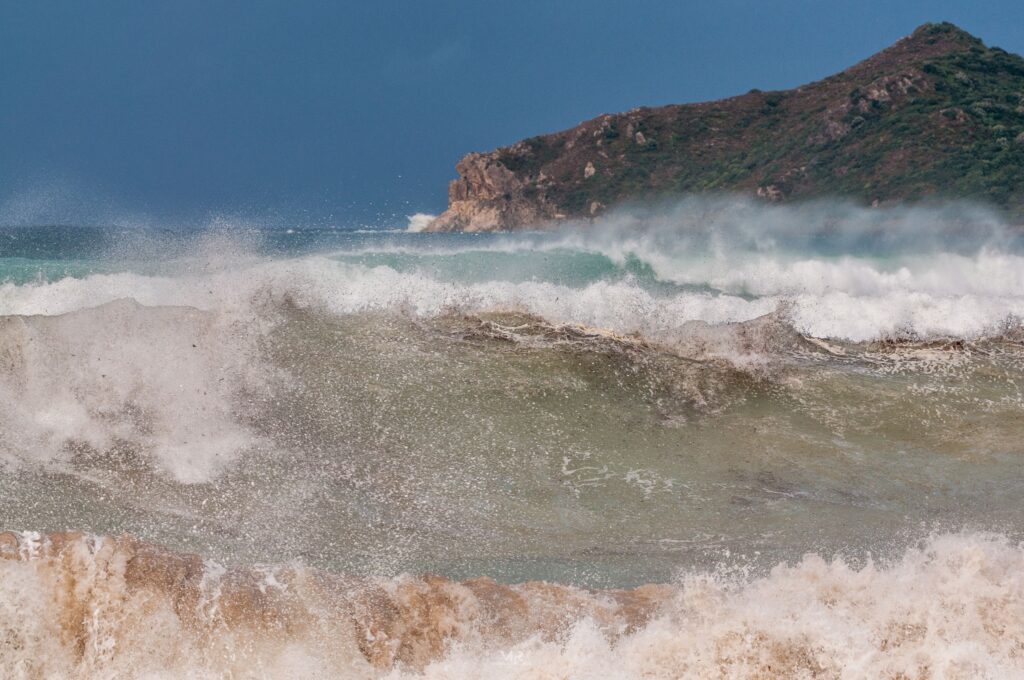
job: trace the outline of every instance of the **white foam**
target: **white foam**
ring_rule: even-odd
[[[408,217],[408,225],[406,231],[412,233],[422,232],[436,217],[435,215],[424,213],[416,213]]]
[[[743,584],[712,575],[687,577],[664,614],[636,632],[611,643],[594,621],[579,621],[562,640],[546,641],[536,637],[509,649],[477,649],[463,647],[419,673],[395,673],[389,677],[462,678],[622,678],[726,677],[731,678],[793,677],[881,678],[886,677],[1002,678],[1024,677],[1024,662],[1016,651],[1024,641],[1024,623],[1020,615],[1024,585],[1024,550],[997,536],[949,535],[932,539],[921,549],[909,550],[897,564],[887,567],[870,564],[858,571],[839,558],[830,562],[812,554],[793,567],[780,565],[766,578]]]
[[[909,330],[921,336],[972,337],[989,332],[1013,317],[1024,317],[1024,258],[983,252],[974,258],[946,255],[934,257],[932,263],[885,273],[858,261],[805,261],[786,265],[777,261],[762,261],[745,267],[740,262],[726,279],[711,281],[723,288],[756,288],[760,296],[689,291],[666,295],[653,293],[633,280],[599,281],[579,288],[544,282],[487,281],[468,283],[445,281],[423,274],[343,263],[317,256],[285,261],[262,262],[206,273],[152,278],[130,273],[95,275],[82,279],[67,278],[56,282],[0,286],[0,314],[58,314],[127,297],[146,305],[180,305],[252,316],[260,303],[287,300],[344,314],[401,308],[425,316],[452,310],[471,312],[493,309],[518,309],[541,315],[550,321],[579,323],[666,341],[688,321],[719,323],[745,321],[769,313],[786,303],[797,330],[816,337],[864,341]],[[693,280],[715,278],[702,274]]]
[[[250,336],[244,325],[217,314],[179,308],[149,309],[124,300],[56,317],[0,317],[0,355],[6,359],[0,377],[0,440],[8,463],[58,461],[69,455],[100,455],[124,446],[148,457],[180,482],[207,481],[257,439],[238,417],[236,391],[261,389],[268,370],[254,362]]]

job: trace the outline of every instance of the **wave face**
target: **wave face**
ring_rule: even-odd
[[[628,677],[1002,677],[1020,675],[1016,572],[1021,558],[1024,419],[1024,241],[1019,230],[968,206],[884,212],[822,205],[775,209],[724,201],[693,201],[624,213],[558,232],[479,235],[257,229],[221,224],[193,232],[54,227],[0,230],[0,518],[6,528],[34,530],[0,539],[0,665],[31,677],[191,676],[452,677],[507,676]]]

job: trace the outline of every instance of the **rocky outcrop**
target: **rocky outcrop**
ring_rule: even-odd
[[[426,231],[464,231],[471,232],[507,230],[526,225],[537,225],[562,217],[543,197],[538,195],[535,182],[518,177],[493,154],[470,153],[455,166],[460,176],[449,183],[449,208],[427,227]]]
[[[427,227],[432,231],[492,231],[539,227],[564,218],[587,219],[623,202],[707,192],[749,194],[774,203],[836,195],[874,206],[933,198],[966,198],[989,203],[1018,215],[1024,209],[1024,59],[985,44],[952,24],[926,24],[890,47],[836,75],[791,90],[771,92],[758,91],[716,102],[634,109],[626,113],[605,114],[564,131],[528,139],[489,153],[470,153],[456,165],[459,177],[450,184],[448,209]]]

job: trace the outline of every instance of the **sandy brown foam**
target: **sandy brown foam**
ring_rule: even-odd
[[[297,567],[223,569],[193,554],[177,553],[128,537],[95,537],[73,532],[44,535],[0,533],[0,556],[8,585],[15,578],[31,580],[38,590],[29,594],[34,611],[5,611],[2,616],[8,637],[7,645],[0,645],[0,656],[11,662],[13,648],[25,649],[29,641],[17,641],[20,615],[38,617],[46,631],[33,642],[59,648],[61,660],[35,657],[28,664],[42,676],[63,667],[78,674],[123,667],[133,675],[153,662],[171,669],[182,662],[218,673],[246,672],[259,667],[273,668],[300,648],[304,664],[313,661],[320,671],[367,673],[397,667],[416,671],[441,658],[454,642],[489,647],[509,647],[534,636],[553,641],[577,620],[592,619],[612,638],[640,628],[673,592],[668,585],[595,592],[540,582],[505,585],[484,577],[458,582],[438,576],[404,577],[388,580],[348,577]],[[147,630],[156,624],[166,635],[147,641]]]
[[[646,586],[631,590],[592,591],[546,583],[505,585],[483,578],[457,582],[436,576],[383,579],[346,577],[298,567],[225,569],[194,555],[174,553],[129,537],[101,538],[78,534],[0,533],[0,677],[21,678],[728,678],[1024,678],[1024,549],[997,535],[955,534],[930,537],[889,565],[852,566],[810,555],[793,566],[780,565],[764,578],[738,581],[715,575],[691,575],[670,586]]]

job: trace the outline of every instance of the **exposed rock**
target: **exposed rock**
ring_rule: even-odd
[[[473,232],[506,230],[524,225],[539,225],[556,217],[556,210],[541,197],[534,194],[538,182],[543,182],[543,172],[529,184],[519,178],[492,154],[472,153],[460,160],[456,167],[460,177],[449,183],[449,207],[445,212],[426,227],[426,231],[462,231]]]

